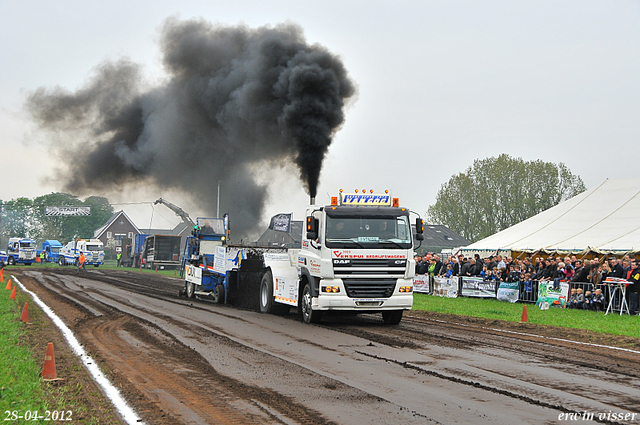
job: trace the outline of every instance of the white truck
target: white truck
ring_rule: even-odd
[[[77,239],[69,242],[60,250],[59,254],[58,263],[60,266],[71,265],[77,265],[80,253],[84,254],[86,261],[85,265],[91,265],[98,267],[104,263],[104,250],[103,243],[98,239]]]
[[[284,248],[225,245],[224,235],[229,236],[227,227],[210,237],[195,233],[187,242],[184,271],[185,287],[182,294],[188,297],[211,297],[214,301],[245,305],[265,313],[284,313],[296,306],[305,323],[318,323],[324,312],[382,313],[384,324],[396,324],[400,322],[404,311],[413,308],[413,279],[415,271],[413,236],[409,210],[399,206],[398,198],[393,198],[388,194],[359,193],[345,194],[341,191],[340,196],[331,198],[331,205],[310,205],[306,212],[306,227],[301,234],[301,248]],[[421,241],[423,229],[422,220],[418,217],[416,221],[416,239]]]
[[[7,264],[12,265],[19,263],[23,263],[26,265],[30,265],[34,262],[36,262],[37,250],[35,239],[14,237],[9,239],[7,250]]]

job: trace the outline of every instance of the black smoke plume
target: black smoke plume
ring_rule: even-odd
[[[82,88],[72,93],[60,88],[40,88],[29,96],[26,107],[40,127],[56,135],[56,149],[66,164],[59,177],[65,190],[80,194],[154,185],[161,188],[179,189],[194,200],[203,210],[216,211],[217,183],[221,181],[221,209],[230,212],[235,230],[245,234],[257,231],[267,194],[266,188],[257,183],[253,173],[257,164],[281,165],[293,161],[310,196],[315,196],[323,160],[334,134],[343,122],[345,102],[355,94],[355,88],[340,59],[321,46],[307,44],[300,27],[290,24],[255,29],[218,26],[202,20],[181,21],[169,18],[164,24],[160,43],[167,77],[159,84],[150,86],[144,80],[139,66],[126,60],[99,65],[94,77]]]

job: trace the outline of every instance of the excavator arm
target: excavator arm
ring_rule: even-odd
[[[196,225],[186,212],[181,208],[167,201],[162,198],[158,198],[154,203],[154,205],[159,204],[163,204],[174,212],[178,216],[182,219],[184,223],[188,225],[190,229],[195,229]]]

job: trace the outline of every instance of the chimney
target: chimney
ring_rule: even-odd
[[[311,196],[310,199],[310,205],[314,205],[315,203],[315,196]]]

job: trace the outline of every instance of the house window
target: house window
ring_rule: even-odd
[[[108,231],[107,234],[107,238],[110,239],[112,238],[112,232]]]
[[[128,234],[128,238],[131,239],[133,239],[133,232],[129,232]]]

